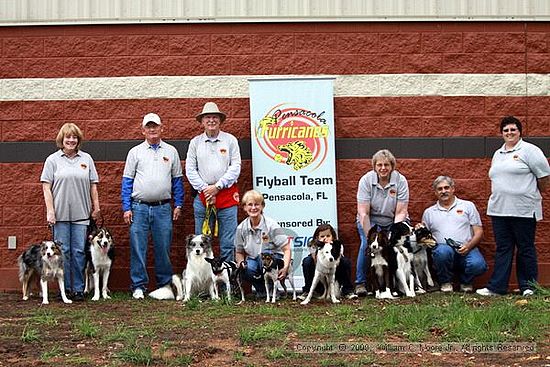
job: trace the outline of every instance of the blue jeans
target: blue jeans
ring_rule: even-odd
[[[161,205],[155,206],[133,202],[132,207],[133,221],[130,226],[130,268],[131,286],[132,290],[139,289],[146,290],[149,279],[146,266],[147,260],[148,236],[151,231],[154,249],[154,266],[157,286],[161,287],[171,282],[173,272],[170,260],[170,250],[172,238],[172,210],[169,203]]]
[[[237,205],[222,209],[217,209],[218,230],[220,247],[220,256],[227,261],[234,261],[235,258],[234,253],[235,251],[234,238],[238,224],[237,221],[238,206]],[[202,234],[202,228],[206,213],[206,208],[200,199],[198,194],[193,201],[195,224],[195,234]],[[214,219],[211,217],[210,225],[213,233],[214,229]]]
[[[441,243],[433,248],[432,252],[432,256],[436,273],[438,278],[439,283],[452,283],[453,277],[455,272],[458,273],[461,284],[470,285],[475,277],[484,273],[487,269],[487,265],[483,256],[477,247],[468,252],[464,257],[458,253],[451,246]]]
[[[62,243],[62,249],[64,257],[64,276],[65,290],[71,292],[83,292],[84,288],[84,270],[86,262],[85,249],[85,245],[87,225],[67,222],[57,222],[54,226],[54,240]]]
[[[517,246],[516,265],[516,273],[519,286],[521,291],[531,288],[529,282],[536,282],[538,277],[538,267],[535,243],[536,220],[532,218],[508,217],[501,217],[491,216],[496,247],[494,269],[487,288],[493,292],[501,294],[507,294],[515,249]]]

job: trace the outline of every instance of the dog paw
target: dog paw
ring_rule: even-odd
[[[90,299],[93,301],[98,301],[99,300],[99,296],[95,296]]]
[[[48,300],[42,302],[43,305],[47,305],[50,303],[47,301]]]
[[[62,301],[67,304],[71,304],[74,302],[72,300],[69,299]]]
[[[427,292],[422,288],[418,288],[416,291],[417,294],[424,294]]]
[[[303,301],[299,304],[304,305],[306,305],[310,302],[306,300]]]
[[[25,301],[26,301],[30,298],[27,296],[23,296],[22,300],[23,299]]]
[[[107,300],[105,299],[111,299],[111,298],[108,294],[104,294],[102,295],[103,299]]]
[[[332,303],[341,303],[341,301],[337,299],[333,300],[332,299]]]

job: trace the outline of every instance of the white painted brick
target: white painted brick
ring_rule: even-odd
[[[354,75],[343,75],[337,77],[334,84],[334,94],[340,96],[376,96],[380,94],[380,81],[378,75],[362,75],[358,76]]]
[[[428,74],[422,76],[422,95],[433,96],[449,96],[462,95],[464,90],[464,76],[461,74]]]
[[[43,79],[5,79],[3,83],[3,97],[7,100],[42,100],[44,96],[44,88]]]
[[[380,96],[405,96],[420,95],[422,91],[422,74],[388,74],[379,76],[380,84]]]

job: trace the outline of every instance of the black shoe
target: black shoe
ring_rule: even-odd
[[[76,302],[80,302],[84,301],[84,296],[82,292],[75,292],[72,297],[72,301]]]

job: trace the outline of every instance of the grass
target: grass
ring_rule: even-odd
[[[429,343],[447,343],[535,342],[540,347],[545,345],[550,331],[550,314],[548,310],[550,299],[550,290],[540,287],[535,295],[526,299],[511,295],[502,297],[482,298],[474,295],[433,293],[414,298],[386,301],[369,298],[333,305],[318,300],[305,307],[286,299],[274,304],[247,301],[243,306],[225,302],[211,302],[193,298],[186,304],[148,300],[133,302],[126,293],[122,296],[114,292],[110,307],[97,307],[95,303],[83,303],[77,308],[58,305],[26,312],[18,318],[11,316],[3,328],[13,332],[5,333],[2,340],[13,342],[15,338],[26,344],[40,343],[36,363],[70,365],[94,365],[98,358],[110,365],[149,365],[186,366],[198,363],[211,357],[224,358],[226,364],[251,365],[279,364],[287,365],[356,366],[376,364],[400,365],[412,356],[404,354],[390,360],[372,352],[340,354],[304,354],[294,350],[295,343],[302,342]],[[66,353],[79,342],[87,347],[75,353]],[[438,365],[437,360],[425,361],[425,366]]]
[[[20,339],[25,343],[30,343],[35,342],[39,340],[39,330],[33,327],[28,324],[26,324],[22,332]]]

